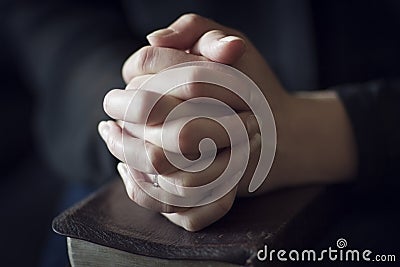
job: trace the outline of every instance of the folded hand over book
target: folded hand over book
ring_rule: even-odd
[[[242,33],[193,14],[181,17],[168,28],[157,31],[147,36],[151,45],[140,49],[127,60],[123,69],[123,77],[128,84],[125,90],[111,90],[104,99],[104,110],[117,121],[100,122],[99,131],[111,153],[124,163],[117,165],[129,197],[140,206],[159,212],[172,222],[190,231],[198,231],[223,217],[231,208],[236,196],[254,196],[281,188],[314,183],[335,183],[350,180],[355,171],[355,147],[351,128],[342,105],[335,94],[331,92],[294,96],[287,93],[257,50]],[[249,100],[215,84],[199,82],[193,83],[200,74],[197,70],[181,74],[188,81],[166,92],[160,91],[162,86],[169,83],[168,77],[152,86],[145,83],[163,73],[166,68],[189,61],[217,62],[227,64],[244,73],[261,91],[261,97],[249,87],[241,88]],[[191,113],[220,110],[210,103],[198,102],[200,97],[224,102],[234,112],[216,117],[227,124],[223,125],[208,117],[200,117],[187,121],[185,116],[168,117],[183,103],[190,102],[183,111]],[[233,185],[222,189],[217,182],[215,189],[198,193],[197,188],[213,184],[230,166],[236,171],[226,181],[238,180]],[[212,162],[205,168],[197,168],[203,158],[214,157]],[[243,142],[233,142],[231,138],[244,131]],[[247,157],[230,165],[238,151]],[[190,205],[181,205],[174,200],[182,198],[190,199]],[[215,191],[220,193],[214,200],[203,202]],[[183,165],[176,164],[171,161],[177,154]],[[201,144],[211,138],[214,143],[208,147]],[[268,117],[267,112],[255,113],[259,109],[274,113]],[[257,171],[260,167],[267,171],[261,176]],[[240,145],[247,142],[247,149],[241,149]],[[271,155],[266,161],[263,155]],[[261,104],[251,107],[252,102]],[[262,120],[266,116],[271,120]],[[230,80],[236,81],[233,75]],[[237,126],[237,120],[242,127]],[[270,134],[265,134],[265,128]]]

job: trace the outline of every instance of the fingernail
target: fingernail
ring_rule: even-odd
[[[115,108],[117,105],[121,105],[121,95],[125,93],[125,90],[117,89],[111,89],[105,96],[103,102],[103,110],[108,114],[110,114],[110,110],[115,110]]]
[[[107,140],[110,129],[110,127],[107,122],[103,121],[101,121],[98,126],[98,130],[100,135],[105,142]]]
[[[242,39],[236,36],[226,36],[218,40],[221,42],[226,43],[231,42],[237,40],[242,40]]]
[[[253,115],[249,115],[246,120],[247,129],[249,136],[252,136],[258,132],[258,123],[256,117]]]
[[[169,28],[167,28],[163,29],[157,30],[153,32],[148,35],[147,34],[147,38],[160,37],[165,37],[169,35],[174,34],[175,32],[174,30]]]

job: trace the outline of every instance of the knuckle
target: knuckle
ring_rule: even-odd
[[[188,13],[183,15],[177,20],[182,20],[191,25],[194,24],[196,24],[204,20],[204,18],[197,14],[193,13]]]
[[[152,63],[154,59],[156,52],[156,48],[151,46],[145,46],[138,50],[136,54],[136,65],[138,70],[138,74],[144,74],[149,72],[152,68]]]

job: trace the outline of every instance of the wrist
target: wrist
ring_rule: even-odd
[[[288,117],[285,126],[286,134],[283,134],[285,149],[289,150],[294,156],[293,160],[298,162],[297,168],[304,174],[299,177],[299,182],[335,183],[348,181],[355,176],[357,162],[356,151],[356,147],[351,125],[343,105],[337,95],[335,91],[317,91],[313,92],[303,92],[292,95],[289,100],[288,109]]]
[[[269,174],[260,191],[267,191],[282,187],[316,183],[336,183],[350,181],[355,175],[357,162],[355,141],[350,123],[345,110],[335,92],[331,91],[318,91],[293,94],[282,97],[281,108],[274,113],[277,131],[277,149],[273,165]]]

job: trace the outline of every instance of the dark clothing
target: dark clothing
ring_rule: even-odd
[[[378,192],[384,193],[386,191],[398,190],[399,187],[400,137],[400,81],[386,81],[379,81],[359,84],[345,85],[336,88],[350,118],[355,136],[357,141],[359,162],[358,174],[359,178],[357,184],[359,191],[365,191],[365,193]]]

